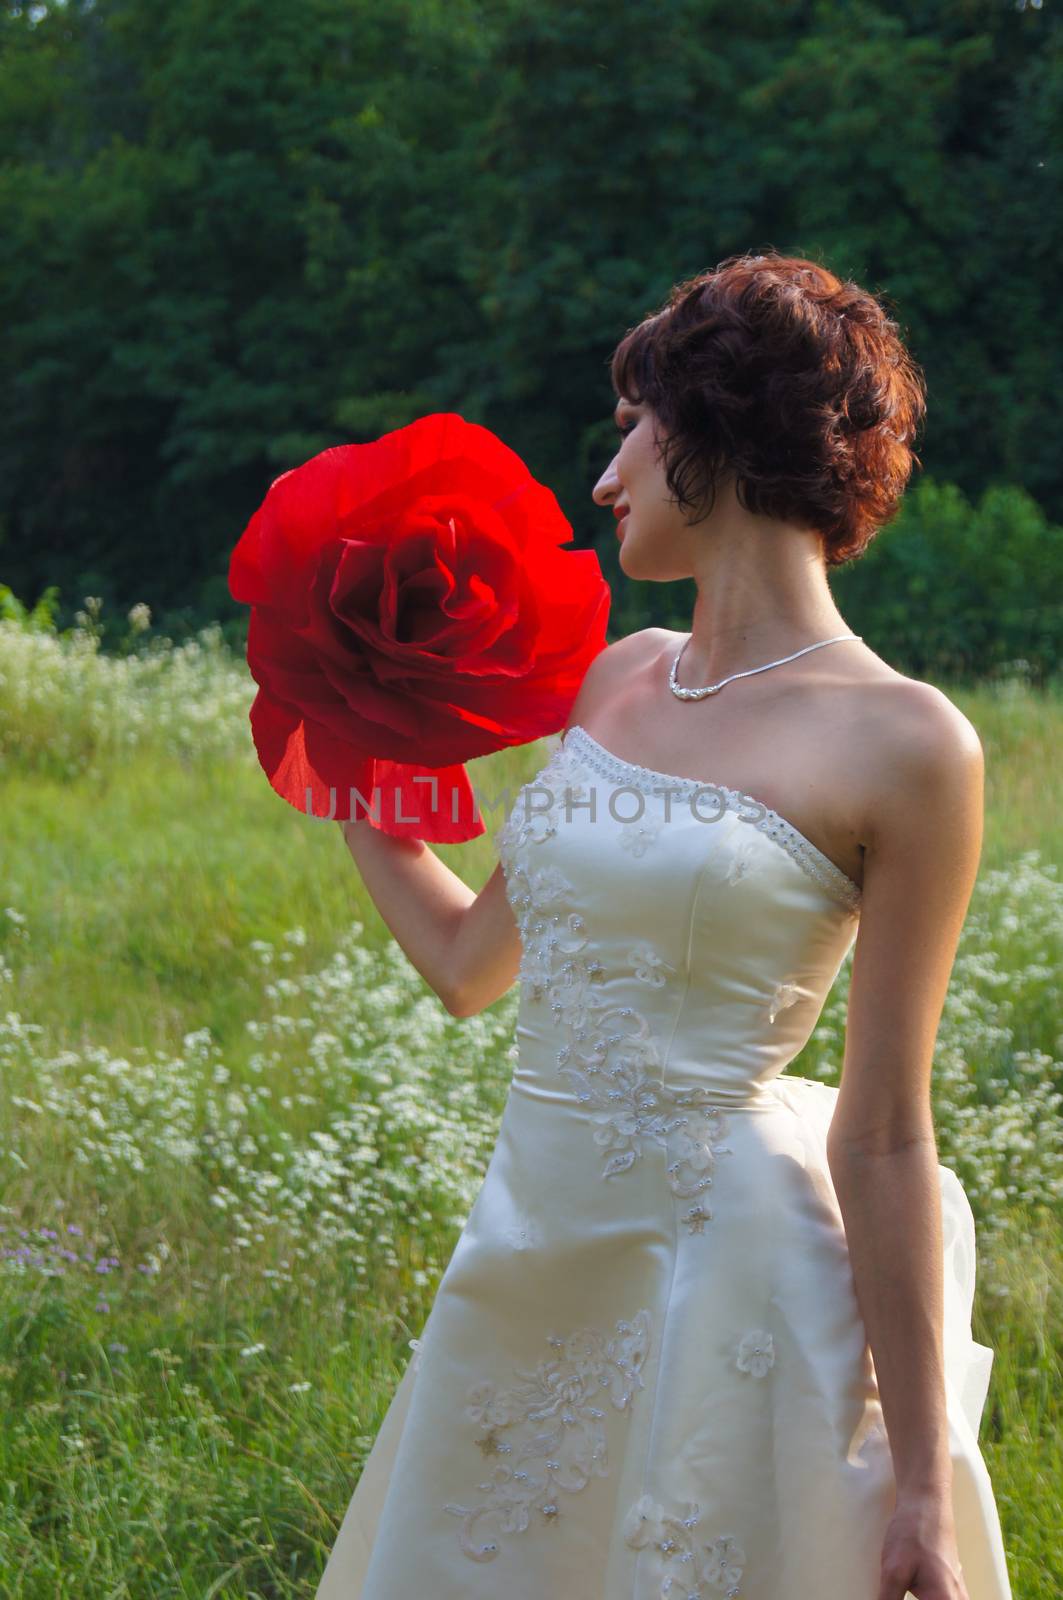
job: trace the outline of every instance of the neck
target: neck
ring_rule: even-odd
[[[701,544],[694,573],[697,589],[689,640],[683,656],[681,681],[685,687],[698,686],[790,654],[810,644],[852,631],[838,610],[828,584],[819,535],[810,530],[784,527],[777,522],[761,528],[766,519],[750,519],[740,539],[710,538]]]

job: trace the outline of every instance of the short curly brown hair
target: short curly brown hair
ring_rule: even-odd
[[[773,252],[728,256],[717,267],[676,284],[663,307],[626,333],[610,359],[613,389],[631,402],[648,404],[661,425],[667,483],[678,504],[704,515],[712,507],[721,478],[733,472],[738,500],[745,509],[813,528],[822,534],[827,566],[838,565],[861,554],[879,529],[896,515],[914,463],[923,465],[911,447],[926,412],[924,375],[901,341],[898,324],[875,296],[812,260]]]

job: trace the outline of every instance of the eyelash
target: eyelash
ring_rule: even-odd
[[[623,437],[633,429],[635,425],[634,423],[630,423],[626,426],[617,422],[617,427],[619,434]]]

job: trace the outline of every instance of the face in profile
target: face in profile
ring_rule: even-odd
[[[670,581],[692,576],[692,543],[703,523],[690,523],[667,485],[659,418],[645,402],[636,404],[620,397],[614,413],[621,436],[620,447],[591,493],[595,503],[622,515],[615,532],[620,541],[619,564],[629,577],[658,581]]]

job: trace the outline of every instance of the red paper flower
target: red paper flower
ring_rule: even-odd
[[[228,585],[234,599],[251,605],[246,658],[259,688],[249,716],[257,752],[274,789],[297,808],[320,818],[370,817],[383,831],[441,841],[467,840],[486,831],[462,762],[562,728],[590,661],[604,647],[610,595],[594,551],[561,551],[573,533],[552,492],[533,478],[519,456],[487,429],[450,412],[426,416],[373,442],[330,448],[276,479],[231,554]]]

